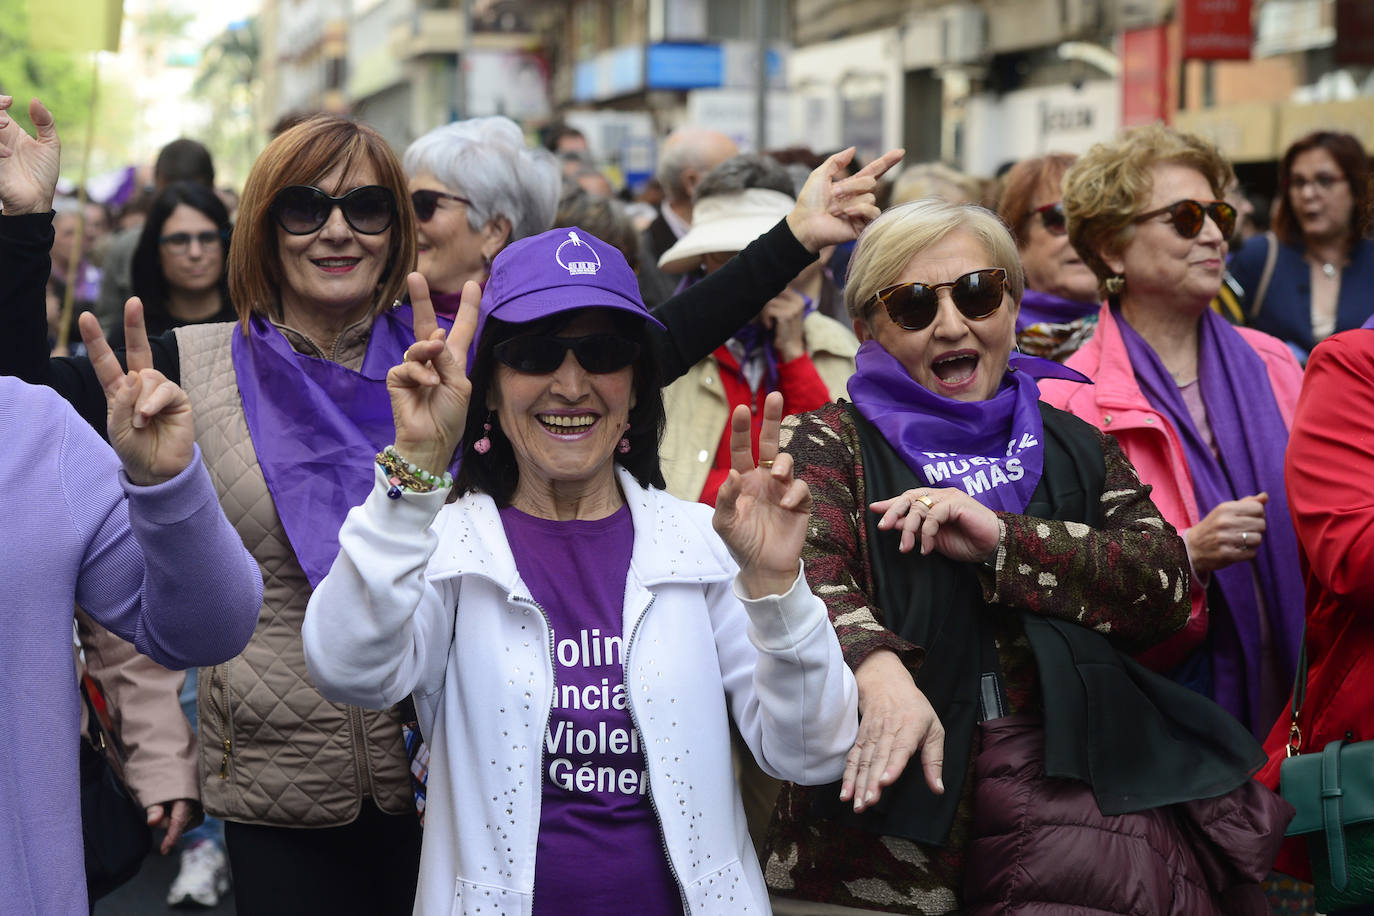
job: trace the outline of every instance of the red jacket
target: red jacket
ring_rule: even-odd
[[[1093,386],[1046,379],[1040,382],[1043,400],[1115,436],[1144,483],[1152,487],[1151,497],[1161,514],[1181,534],[1201,520],[1182,442],[1169,420],[1152,406],[1138,386],[1123,338],[1109,307],[1103,306],[1094,336],[1065,363],[1094,380]],[[1243,328],[1235,328],[1265,363],[1268,379],[1284,422],[1291,427],[1303,373],[1286,344],[1269,335]],[[1193,608],[1186,628],[1172,638],[1141,655],[1138,660],[1155,670],[1164,671],[1177,665],[1204,640],[1207,628],[1205,586],[1194,577],[1192,593]]]
[[[1287,491],[1300,551],[1300,561],[1306,585],[1306,646],[1309,669],[1301,723],[1301,752],[1319,752],[1330,740],[1374,740],[1374,483],[1374,331],[1352,330],[1330,337],[1315,348],[1309,361],[1286,457]],[[1287,708],[1265,743],[1271,760],[1257,778],[1276,789],[1292,712]],[[1303,842],[1286,843],[1276,869],[1303,878],[1311,877]]]

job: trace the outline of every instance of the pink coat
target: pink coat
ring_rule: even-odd
[[[1092,386],[1047,379],[1040,382],[1042,399],[1115,436],[1143,482],[1153,487],[1152,499],[1164,518],[1181,533],[1201,520],[1181,438],[1167,418],[1152,407],[1137,384],[1122,335],[1108,306],[1103,306],[1094,336],[1065,363],[1095,380]],[[1276,338],[1252,329],[1236,329],[1264,361],[1269,381],[1286,427],[1291,427],[1303,373],[1288,347]],[[1187,626],[1171,639],[1143,653],[1138,660],[1156,670],[1165,671],[1177,665],[1202,642],[1207,630],[1205,583],[1195,576],[1192,588],[1193,608]]]

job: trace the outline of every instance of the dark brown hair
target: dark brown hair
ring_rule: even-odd
[[[1317,148],[1324,149],[1333,157],[1350,187],[1353,203],[1348,230],[1348,246],[1351,253],[1370,229],[1370,161],[1359,140],[1350,134],[1331,131],[1316,131],[1296,140],[1286,151],[1280,164],[1279,177],[1279,195],[1274,222],[1274,232],[1281,241],[1302,248],[1303,234],[1289,198],[1290,182],[1293,163],[1299,155]]]

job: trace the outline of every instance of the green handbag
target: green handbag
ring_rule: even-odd
[[[1297,811],[1285,835],[1306,837],[1313,874],[1317,909],[1326,912],[1374,903],[1374,741],[1351,743],[1335,739],[1319,753],[1300,754],[1302,736],[1298,724],[1305,693],[1307,666],[1304,640],[1293,694],[1291,727],[1287,755],[1280,768],[1280,793]]]

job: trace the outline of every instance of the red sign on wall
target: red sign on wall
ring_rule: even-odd
[[[1184,59],[1215,60],[1248,60],[1251,56],[1252,39],[1251,18],[1251,0],[1182,0],[1180,7],[1180,20],[1182,28],[1182,55]]]
[[[1336,0],[1336,29],[1335,62],[1341,66],[1374,65],[1374,5],[1366,0]]]
[[[1122,127],[1128,127],[1168,120],[1168,77],[1169,55],[1167,29],[1161,25],[1141,29],[1129,30],[1122,33],[1121,68],[1122,92]]]

